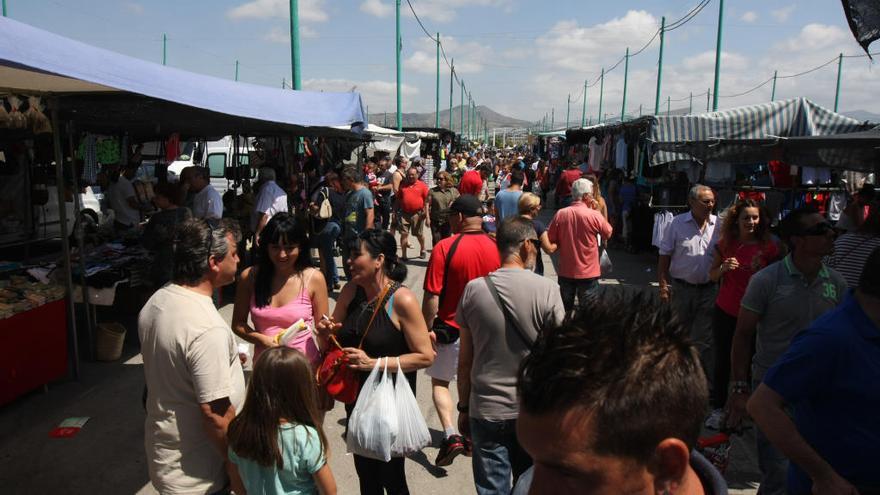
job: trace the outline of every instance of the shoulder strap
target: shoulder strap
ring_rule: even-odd
[[[446,293],[448,282],[448,278],[450,270],[450,264],[453,256],[460,242],[465,234],[459,234],[459,236],[453,241],[447,254],[445,260],[443,280],[441,291],[439,295],[438,306],[442,306]]]
[[[382,307],[384,307],[390,292],[393,294],[390,290],[395,283],[389,283],[376,300],[376,304],[371,317],[366,327],[359,343],[358,348],[361,349],[374,320]]]
[[[496,303],[502,311],[504,316],[505,324],[511,326],[515,329],[517,334],[530,350],[534,344],[534,339],[528,336],[524,330],[518,325],[517,321],[510,313],[508,308],[503,302],[498,294],[497,289],[489,274],[484,277],[485,282]]]

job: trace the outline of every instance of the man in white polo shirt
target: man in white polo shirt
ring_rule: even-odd
[[[255,207],[252,219],[252,229],[258,242],[260,233],[267,223],[276,213],[288,211],[287,194],[276,182],[276,173],[274,169],[270,167],[262,167],[259,171],[258,182],[261,184],[255,200]]]

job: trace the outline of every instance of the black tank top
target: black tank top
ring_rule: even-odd
[[[388,293],[387,299],[391,302],[379,310],[363,343],[363,349],[370,358],[388,357],[392,358],[412,352],[411,351],[402,331],[395,326],[389,314],[393,305],[393,295],[401,286],[398,282],[394,282]],[[347,313],[337,337],[342,347],[358,347],[378,301],[367,301],[365,291],[359,285],[354,296],[347,309]],[[404,373],[415,395],[416,377],[416,371]],[[369,374],[368,371],[359,373],[360,384],[363,384]],[[395,371],[392,375],[397,376]]]

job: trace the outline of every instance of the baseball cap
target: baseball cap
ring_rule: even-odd
[[[456,199],[450,206],[450,210],[455,212],[460,213],[466,217],[482,216],[482,204],[478,198],[473,195],[465,194]]]

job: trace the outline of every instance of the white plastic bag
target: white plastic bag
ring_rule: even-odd
[[[397,357],[398,369],[395,386],[395,397],[399,427],[397,437],[392,446],[392,454],[396,457],[404,456],[419,451],[431,442],[431,436],[416,399],[404,374],[400,369],[400,361]]]
[[[348,429],[346,441],[348,451],[354,454],[387,462],[392,458],[392,445],[396,439],[398,432],[398,419],[395,401],[395,393],[392,381],[387,372],[387,357],[385,361],[385,365],[380,376],[380,358],[362,387],[355,406],[348,421]]]
[[[601,274],[604,275],[610,274],[613,270],[613,265],[610,257],[607,252],[607,249],[603,247],[601,241],[601,237],[597,234],[597,242],[599,247],[600,253],[600,266]]]

